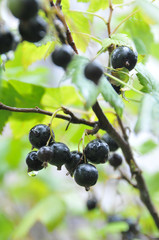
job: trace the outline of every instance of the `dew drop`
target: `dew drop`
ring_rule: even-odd
[[[28,175],[31,177],[35,177],[38,173],[38,171],[28,171]]]

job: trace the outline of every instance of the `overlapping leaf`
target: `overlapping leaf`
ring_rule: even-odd
[[[127,46],[131,48],[132,48],[132,43],[131,41],[126,34],[125,34],[117,33],[119,34],[114,34],[109,38],[104,39],[102,43],[102,47],[100,51],[99,50],[99,54],[103,53],[103,52],[107,51],[108,48],[111,44],[121,46]]]

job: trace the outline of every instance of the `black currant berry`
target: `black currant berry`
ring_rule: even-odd
[[[29,140],[33,147],[38,148],[38,149],[46,145],[50,137],[50,129],[47,125],[41,124],[39,124],[35,126],[30,130],[29,135]],[[53,135],[54,137],[54,134],[52,130]]]
[[[26,163],[28,167],[28,171],[38,171],[42,169],[43,169],[43,163],[40,161],[39,160],[37,156],[37,151],[33,151],[29,153],[28,154],[26,158]]]
[[[45,37],[47,30],[47,24],[44,20],[44,19],[39,16],[35,16],[37,17],[31,18],[31,19],[27,21],[22,21],[21,19],[19,26],[19,31],[21,35],[23,40],[25,40],[29,42],[37,42],[41,40]]]
[[[108,223],[119,222],[124,222],[125,220],[122,216],[118,215],[112,215],[108,216],[108,221],[107,219]]]
[[[12,50],[12,48],[14,41],[14,35],[8,30],[6,26],[3,26],[1,23],[0,25],[0,54],[6,53],[11,50]]]
[[[113,84],[111,84],[114,89],[116,92],[116,93],[120,95],[121,93],[121,86],[117,86]]]
[[[86,205],[88,210],[92,210],[96,208],[97,206],[98,201],[97,200],[94,196],[93,198],[87,200]]]
[[[50,147],[52,150],[53,154],[51,160],[50,159],[49,163],[58,167],[56,168],[59,170],[61,170],[62,165],[65,164],[70,161],[70,158],[71,156],[69,148],[63,143],[59,142],[57,142],[53,143]]]
[[[122,68],[124,67],[128,69],[129,71],[133,69],[135,66],[137,62],[137,53],[131,50],[129,47],[125,46],[120,46],[122,47],[118,47],[112,52],[111,57],[111,61],[112,67],[116,69],[117,68]]]
[[[84,151],[85,155],[88,160],[89,161],[96,164],[104,163],[108,160],[109,148],[108,144],[102,140],[98,139],[95,139],[88,143]]]
[[[119,148],[118,144],[109,136],[111,135],[105,134],[104,134],[101,139],[109,145],[110,152],[111,150],[112,152],[115,151]]]
[[[122,163],[122,158],[119,154],[115,153],[113,153],[109,158],[109,164],[115,168],[115,169],[119,167]]]
[[[17,18],[21,19],[22,20],[27,20],[33,17],[37,14],[39,7],[39,1],[37,0],[8,0],[7,5],[8,3],[8,7],[13,15]]]
[[[76,169],[75,170],[74,174],[74,178],[77,184],[81,186],[84,186],[88,192],[90,186],[92,186],[96,184],[98,177],[98,172],[96,168],[96,167],[91,164],[84,164],[86,163],[78,165]]]
[[[65,164],[66,169],[67,169],[71,176],[73,176],[73,174],[75,170],[78,165],[84,163],[84,161],[82,153],[77,151],[73,151],[71,152],[70,161]]]
[[[63,45],[62,46],[62,47],[55,49],[53,53],[51,55],[52,60],[55,65],[62,67],[65,69],[72,59],[73,55],[73,52],[70,46],[65,44]]]
[[[101,75],[102,77],[103,71],[103,70],[101,66],[96,62],[91,62],[89,63],[85,66],[84,73],[86,77],[87,78],[94,82],[97,85],[99,82]]]
[[[44,146],[42,147],[38,150],[37,155],[38,159],[42,162],[48,162],[52,159],[53,155],[53,152],[51,147],[47,146]]]

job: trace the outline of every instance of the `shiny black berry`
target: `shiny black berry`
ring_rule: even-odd
[[[21,35],[23,40],[25,40],[29,42],[37,42],[41,40],[45,37],[47,30],[47,24],[44,19],[39,16],[35,16],[37,17],[32,18],[27,21],[25,21],[21,20],[19,26],[19,32]]]
[[[63,45],[62,46],[62,47],[55,49],[53,53],[51,55],[52,60],[55,65],[62,67],[65,69],[72,59],[73,55],[73,52],[70,46],[65,44]]]
[[[84,164],[86,163],[78,165],[76,169],[75,170],[74,174],[74,178],[77,184],[81,186],[83,186],[87,189],[85,190],[89,190],[89,187],[95,185],[98,179],[98,172],[96,168],[96,167],[91,164]]]
[[[122,163],[122,157],[117,153],[113,153],[109,158],[109,164],[115,168],[115,169],[119,167]]]
[[[69,148],[63,143],[59,142],[57,142],[53,143],[50,147],[51,148],[53,153],[52,156],[51,161],[50,159],[49,163],[58,167],[56,168],[59,170],[61,170],[62,165],[63,165],[69,162],[70,160],[71,155],[70,152]]]
[[[101,139],[106,142],[109,146],[110,151],[112,151],[112,152],[117,150],[119,148],[118,144],[114,141],[112,137],[109,136],[111,135],[105,134],[104,134]]]
[[[37,0],[8,0],[7,5],[8,3],[8,7],[13,15],[17,18],[21,19],[22,20],[27,20],[33,17],[37,14],[39,7],[39,1]]]
[[[53,156],[53,152],[51,147],[49,146],[44,146],[42,147],[38,150],[37,155],[38,159],[42,162],[47,162],[51,161],[51,160]]]
[[[96,164],[104,163],[108,160],[109,148],[108,144],[102,140],[98,139],[95,139],[88,143],[84,151],[85,155],[88,160],[89,161]]]
[[[118,47],[112,52],[111,57],[111,61],[112,67],[116,69],[117,68],[122,68],[124,67],[128,69],[129,71],[133,69],[135,66],[137,62],[137,53],[131,50],[129,47],[125,46],[120,46],[122,47]]]
[[[96,84],[98,84],[101,76],[102,76],[103,72],[103,67],[102,69],[101,65],[96,62],[91,62],[89,63],[85,66],[84,73],[86,77],[87,78],[94,82]]]
[[[30,130],[29,135],[29,140],[30,142],[34,148],[38,148],[38,149],[46,145],[50,137],[50,128],[46,125],[43,124],[39,124],[35,126]],[[54,137],[54,134],[52,130],[53,135]]]
[[[67,169],[71,176],[73,176],[73,174],[75,170],[78,165],[84,163],[84,161],[82,153],[77,151],[72,151],[70,157],[70,161],[68,161],[65,165],[66,169]]]
[[[33,151],[29,153],[28,154],[26,158],[26,163],[28,167],[28,171],[38,171],[42,169],[43,167],[43,163],[40,161],[39,160],[37,156],[37,151]]]
[[[94,197],[89,199],[88,199],[86,203],[86,205],[88,210],[92,210],[96,208],[98,203],[97,199]]]
[[[11,50],[12,50],[13,45],[14,41],[14,35],[8,30],[6,26],[3,26],[1,23],[0,25],[0,54],[6,53]]]

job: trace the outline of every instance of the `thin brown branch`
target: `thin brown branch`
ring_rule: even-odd
[[[10,112],[31,113],[35,113],[42,114],[50,116],[54,115],[53,114],[53,112],[48,111],[41,109],[37,107],[33,108],[20,108],[8,106],[2,103],[0,103],[0,111],[3,110],[12,111]],[[66,111],[65,113],[70,116],[61,115],[63,114],[58,114],[57,113],[56,118],[62,119],[74,124],[83,124],[91,127],[95,127],[98,123],[99,122],[91,122],[82,118],[79,118],[74,115],[71,111],[67,109],[67,113]]]
[[[138,188],[137,184],[135,184],[123,173],[120,169],[119,171],[121,175],[121,178],[119,179],[122,179],[126,181],[134,188]]]
[[[61,5],[62,0],[56,0],[56,4],[55,5],[60,7]]]
[[[126,141],[128,140],[128,136],[126,132],[126,130],[124,126],[120,117],[118,116],[120,115],[117,115],[117,119],[122,132],[123,136]]]
[[[112,32],[110,35],[110,36],[116,32],[121,25],[134,15],[141,10],[139,9],[135,11],[122,20],[116,27]]]
[[[104,114],[98,102],[96,102],[92,108],[99,121],[99,127],[105,130],[117,143],[121,149],[129,166],[132,174],[135,178],[137,183],[137,187],[140,193],[140,198],[141,200],[147,208],[153,219],[158,229],[159,229],[159,217],[157,212],[153,204],[151,199],[145,182],[142,176],[142,173],[136,163],[130,146],[128,140],[126,140],[122,137],[119,134],[115,129],[109,122],[107,118]]]
[[[53,0],[49,0],[50,4],[50,7],[54,7],[55,6]]]
[[[113,10],[112,2],[113,1],[109,0],[109,16],[107,24],[108,33],[108,37],[110,37],[111,33],[111,25],[110,27],[111,23],[112,16]]]
[[[62,12],[59,7],[60,6],[54,6],[54,9],[56,17],[60,20],[65,28],[66,33],[67,43],[69,44],[76,54],[78,54],[78,51],[76,46],[73,40],[72,34],[71,33],[67,24],[64,16]]]

